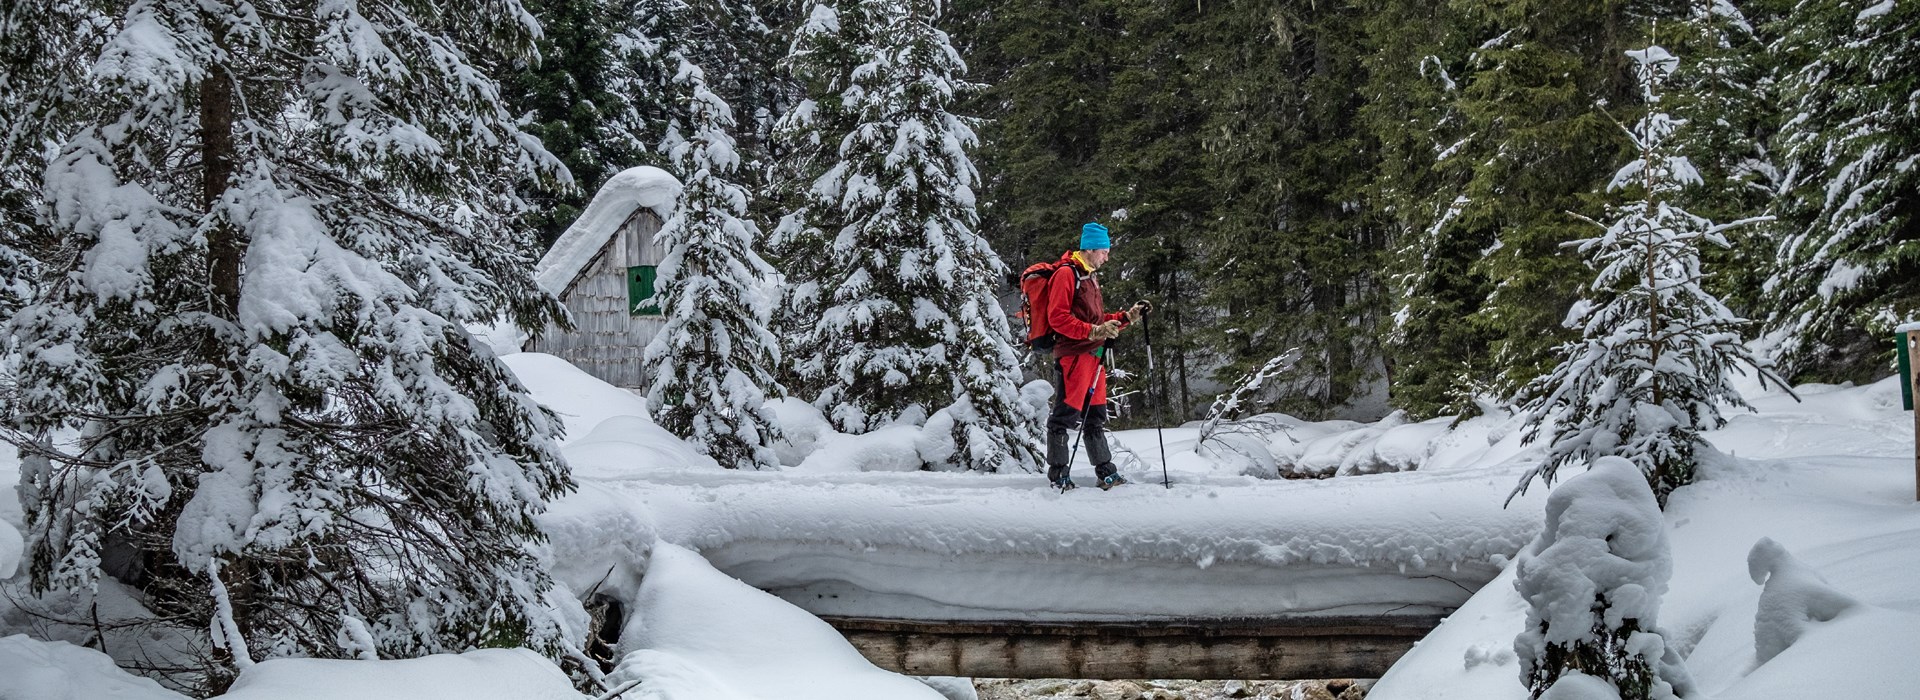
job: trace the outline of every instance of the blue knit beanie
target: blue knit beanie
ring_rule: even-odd
[[[1094,250],[1107,249],[1111,247],[1111,241],[1108,228],[1098,223],[1091,222],[1083,225],[1081,235],[1079,248],[1083,250]]]

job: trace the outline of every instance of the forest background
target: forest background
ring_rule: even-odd
[[[1011,270],[1059,256],[1085,220],[1113,226],[1117,255],[1101,276],[1109,299],[1158,302],[1157,368],[1132,414],[1199,417],[1221,385],[1295,346],[1305,354],[1287,382],[1273,386],[1257,407],[1312,417],[1374,418],[1395,407],[1417,418],[1476,411],[1475,397],[1505,397],[1553,366],[1555,348],[1579,335],[1562,322],[1593,276],[1566,243],[1593,235],[1590,218],[1640,193],[1607,185],[1635,150],[1624,126],[1646,111],[1625,52],[1658,43],[1681,59],[1663,109],[1684,122],[1677,137],[1704,181],[1682,195],[1689,210],[1722,222],[1766,215],[1773,220],[1736,231],[1730,249],[1707,248],[1705,285],[1755,325],[1746,332],[1793,382],[1866,380],[1890,372],[1892,327],[1911,317],[1920,298],[1915,160],[1920,153],[1915,11],[1910,3],[1813,1],[1579,2],[1006,0],[956,0],[937,11],[974,84],[956,110],[977,120],[980,230]],[[575,174],[575,192],[543,195],[543,235],[551,242],[603,180],[629,164],[665,162],[657,148],[669,108],[620,82],[620,37],[635,16],[697,18],[676,33],[735,112],[754,218],[768,231],[805,196],[781,119],[810,92],[788,56],[811,3],[694,1],[665,12],[604,0],[536,0],[527,4],[545,26],[541,61],[509,79],[508,99],[536,122],[529,127]],[[1138,337],[1130,334],[1116,350],[1124,367],[1146,368]],[[768,258],[778,269],[797,257],[773,240]]]

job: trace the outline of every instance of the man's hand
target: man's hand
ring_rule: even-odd
[[[1120,334],[1121,327],[1118,320],[1109,321],[1093,326],[1089,334],[1089,340],[1102,341],[1114,338]]]
[[[1145,315],[1152,311],[1152,303],[1146,300],[1142,300],[1137,302],[1125,312],[1129,324],[1136,323]]]

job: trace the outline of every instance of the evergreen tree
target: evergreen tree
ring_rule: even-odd
[[[628,0],[527,0],[524,8],[538,18],[543,30],[536,44],[537,54],[519,62],[502,80],[503,96],[513,112],[526,118],[525,132],[535,136],[565,164],[573,182],[567,188],[523,188],[523,194],[534,207],[529,219],[538,231],[542,248],[552,243],[574,221],[598,187],[619,170],[646,162],[648,137],[655,111],[648,102],[659,100],[658,89],[631,81],[631,72],[623,69],[624,52],[620,34],[640,19]]]
[[[995,248],[1011,260],[1033,262],[1052,259],[1076,242],[1080,224],[1107,217],[1126,202],[1112,174],[1099,160],[1111,137],[1109,113],[1123,122],[1141,116],[1109,101],[1117,62],[1114,54],[1147,39],[1123,32],[1115,1],[1107,0],[1067,0],[1052,2],[991,2],[964,0],[955,3],[956,34],[962,39],[972,74],[987,83],[968,105],[987,118],[980,128],[984,146],[976,157],[985,176],[981,228]],[[1179,100],[1172,92],[1137,94],[1135,100]],[[1143,71],[1136,79],[1180,80],[1180,71],[1150,75]],[[1172,53],[1150,57],[1157,61],[1174,61]],[[1145,4],[1146,12],[1163,9]]]
[[[1611,456],[1625,457],[1643,471],[1662,508],[1674,489],[1693,482],[1697,452],[1707,444],[1699,433],[1724,425],[1720,405],[1747,406],[1727,375],[1739,364],[1755,370],[1764,381],[1778,379],[1743,345],[1740,329],[1746,324],[1701,286],[1700,244],[1728,245],[1721,232],[1737,224],[1717,225],[1682,208],[1675,200],[1687,188],[1704,184],[1673,136],[1679,122],[1662,110],[1662,85],[1679,62],[1662,47],[1655,46],[1632,52],[1645,101],[1653,107],[1630,131],[1640,156],[1618,171],[1607,189],[1627,191],[1633,199],[1612,209],[1612,220],[1601,235],[1574,243],[1596,273],[1586,298],[1574,304],[1565,321],[1583,337],[1560,348],[1561,362],[1553,371],[1528,384],[1517,399],[1530,419],[1526,439],[1549,436],[1547,460],[1524,477],[1517,490],[1522,490],[1537,476],[1551,486],[1560,466]]]
[[[1408,0],[1379,0],[1365,4],[1366,75],[1359,112],[1365,138],[1377,145],[1368,197],[1369,209],[1384,220],[1389,239],[1382,277],[1394,305],[1383,333],[1392,404],[1422,418],[1444,413],[1467,414],[1475,409],[1471,399],[1477,381],[1489,375],[1491,332],[1475,315],[1491,290],[1489,280],[1472,265],[1491,241],[1484,229],[1460,227],[1454,220],[1469,201],[1462,196],[1471,173],[1470,161],[1455,157],[1468,133],[1457,76],[1464,76],[1473,46],[1466,20],[1448,4]]]
[[[59,104],[59,119],[8,115],[9,144],[48,143],[45,174],[30,183],[35,235],[61,249],[19,251],[37,257],[36,295],[5,327],[16,345],[15,386],[4,402],[5,437],[23,450],[20,496],[26,513],[30,581],[36,590],[85,590],[96,584],[108,546],[130,547],[138,561],[115,575],[141,586],[169,622],[210,634],[213,660],[188,681],[216,691],[253,660],[274,656],[408,656],[482,646],[558,647],[562,641],[540,598],[550,585],[534,554],[543,502],[572,488],[556,439],[560,425],[465,326],[506,315],[525,328],[559,317],[558,305],[534,286],[515,181],[559,176],[563,167],[514,122],[489,74],[530,51],[539,26],[514,0],[451,10],[429,3],[364,5],[198,2],[26,3],[5,13],[38,29],[4,36],[9,60],[32,53],[53,71],[7,75],[7,99]]]
[[[1920,116],[1913,99],[1920,86],[1920,10],[1913,2],[1800,2],[1784,20],[1784,32],[1772,51],[1786,69],[1780,89],[1783,107],[1789,116],[1774,142],[1785,163],[1777,212],[1782,230],[1778,258],[1766,287],[1771,351],[1791,377],[1870,379],[1886,372],[1887,338],[1893,327],[1920,314],[1920,166]]]
[[[1204,36],[1244,36],[1264,39],[1228,43],[1211,52],[1199,51],[1195,74],[1207,80],[1194,91],[1209,108],[1203,123],[1206,180],[1195,196],[1211,203],[1213,215],[1151,230],[1191,229],[1204,219],[1209,248],[1202,268],[1210,277],[1207,300],[1223,311],[1213,348],[1228,361],[1226,372],[1248,373],[1292,347],[1304,351],[1290,381],[1266,399],[1265,408],[1322,418],[1348,404],[1377,375],[1382,296],[1374,275],[1384,243],[1381,223],[1364,204],[1371,149],[1354,128],[1362,74],[1359,14],[1347,6],[1293,4],[1276,10],[1264,4],[1228,2],[1209,10],[1194,32]]]
[[[817,397],[825,386],[825,373],[802,368],[808,358],[819,358],[830,349],[814,344],[820,337],[812,332],[823,314],[822,271],[830,256],[830,244],[843,219],[837,206],[817,206],[816,185],[839,160],[840,146],[857,122],[845,96],[860,94],[851,81],[855,68],[865,64],[862,51],[877,41],[872,32],[879,23],[869,15],[878,4],[863,2],[820,2],[808,4],[804,19],[796,26],[784,64],[803,94],[793,109],[781,115],[774,131],[779,157],[774,165],[772,196],[783,212],[769,239],[769,248],[778,268],[787,272],[772,322],[785,347],[784,385],[799,394]]]
[[[1703,179],[1703,186],[1690,188],[1679,196],[1688,209],[1712,220],[1730,220],[1748,217],[1769,207],[1778,185],[1778,162],[1765,142],[1778,126],[1780,111],[1772,106],[1773,88],[1764,42],[1746,11],[1726,0],[1687,4],[1686,14],[1656,27],[1658,43],[1691,58],[1674,72],[1668,110],[1681,124],[1674,136]],[[1740,315],[1762,313],[1763,285],[1776,245],[1769,226],[1752,226],[1729,238],[1730,247],[1703,250],[1704,261],[1719,272],[1709,280],[1709,288]],[[1743,6],[1765,13],[1751,2]]]
[[[1209,52],[1200,22],[1206,15],[1184,4],[1127,0],[1111,3],[1118,29],[1106,80],[1107,93],[1094,102],[1101,108],[1099,149],[1087,175],[1073,178],[1099,186],[1095,218],[1114,225],[1116,255],[1100,272],[1104,293],[1115,308],[1148,297],[1159,305],[1150,323],[1165,326],[1158,340],[1159,377],[1147,377],[1141,402],[1115,401],[1113,411],[1123,421],[1130,409],[1144,415],[1172,405],[1172,416],[1188,415],[1193,406],[1184,380],[1189,356],[1204,347],[1201,330],[1214,315],[1200,303],[1207,289],[1193,279],[1191,267],[1207,248],[1209,221],[1220,205],[1208,167],[1207,104],[1216,95],[1203,91],[1208,78],[1228,71],[1234,41]],[[1110,364],[1130,371],[1144,368],[1144,327],[1114,342]],[[1069,224],[1066,237],[1054,236],[1069,249],[1078,240]],[[1034,107],[1058,108],[1044,102]]]
[[[1561,313],[1578,295],[1579,261],[1560,253],[1562,244],[1580,237],[1582,225],[1567,212],[1597,215],[1605,199],[1594,188],[1607,180],[1607,163],[1620,162],[1624,154],[1612,122],[1594,104],[1632,103],[1633,91],[1619,56],[1636,41],[1646,8],[1635,5],[1561,2],[1543,6],[1520,3],[1497,3],[1463,8],[1462,26],[1478,39],[1459,82],[1462,135],[1442,159],[1441,168],[1466,168],[1466,184],[1455,197],[1437,197],[1434,206],[1447,206],[1445,223],[1429,247],[1465,257],[1446,266],[1462,265],[1485,281],[1486,296],[1472,304],[1473,315],[1452,322],[1470,324],[1467,330],[1433,329],[1442,335],[1488,335],[1488,358],[1483,375],[1459,377],[1448,402],[1458,406],[1477,393],[1506,394],[1551,367],[1553,348],[1570,338],[1560,326]]]
[[[745,218],[749,193],[728,178],[740,167],[740,157],[727,130],[736,125],[730,108],[705,82],[704,70],[671,48],[665,56],[680,63],[674,79],[685,111],[684,127],[675,126],[663,147],[683,181],[680,197],[656,238],[665,252],[655,284],[666,321],[646,350],[645,361],[653,381],[648,393],[649,407],[663,428],[691,440],[695,447],[728,468],[779,466],[772,447],[780,432],[772,412],[765,405],[767,392],[782,393],[773,373],[779,352],[777,341],[767,329],[769,306],[763,295],[772,269],[753,251],[760,229]]]
[[[837,160],[815,183],[809,223],[815,231],[834,231],[818,267],[791,265],[788,273],[817,289],[818,323],[804,330],[797,367],[823,386],[815,402],[841,431],[866,432],[900,420],[923,421],[943,411],[958,450],[947,461],[974,470],[1038,465],[1038,423],[1022,408],[1018,397],[1019,375],[1005,318],[990,287],[1006,268],[975,230],[977,174],[967,152],[977,141],[968,121],[950,112],[957,95],[974,88],[960,77],[966,68],[935,21],[944,8],[940,0],[881,4],[870,0],[849,0],[837,8],[818,7],[808,27],[820,33],[803,44],[796,61],[813,61],[815,75],[829,72],[836,49],[862,60],[851,72],[829,74],[826,83],[840,88],[826,100],[815,100],[812,125],[826,126],[843,117],[851,127],[838,141]],[[829,132],[819,131],[818,142],[829,143]],[[811,221],[832,221],[836,230]]]

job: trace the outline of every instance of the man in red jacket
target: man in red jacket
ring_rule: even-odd
[[[1145,301],[1139,302],[1125,312],[1105,313],[1100,289],[1094,274],[1109,258],[1111,241],[1108,229],[1096,222],[1083,225],[1079,250],[1067,254],[1048,282],[1047,293],[1048,326],[1057,337],[1052,350],[1058,376],[1055,405],[1047,424],[1049,481],[1062,492],[1076,487],[1070,477],[1069,431],[1082,425],[1088,455],[1103,490],[1125,482],[1113,464],[1104,426],[1108,416],[1106,372],[1104,366],[1105,344],[1152,307]]]

